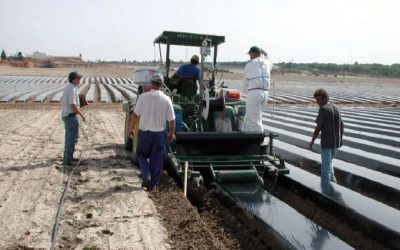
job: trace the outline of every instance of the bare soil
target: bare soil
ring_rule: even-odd
[[[73,178],[61,216],[60,228],[57,239],[59,249],[85,248],[92,245],[99,249],[131,248],[136,249],[168,249],[167,232],[160,222],[161,218],[154,204],[148,197],[148,193],[141,188],[136,169],[132,167],[123,147],[123,113],[119,110],[90,109],[85,111],[90,122],[83,123],[78,146],[78,154],[86,143],[88,148],[83,154],[83,161],[77,174]],[[49,249],[55,217],[68,172],[60,163],[63,150],[64,130],[58,109],[50,109],[1,109],[0,118],[0,249]],[[90,131],[88,143],[84,138]]]

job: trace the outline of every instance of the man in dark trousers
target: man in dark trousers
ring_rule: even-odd
[[[322,89],[317,89],[314,93],[314,97],[316,101],[320,108],[316,120],[317,125],[315,128],[314,133],[312,139],[309,144],[310,149],[312,149],[315,140],[321,131],[321,181],[322,187],[326,187],[330,185],[330,181],[336,182],[332,161],[335,156],[337,152],[339,147],[343,146],[343,139],[344,125],[339,111],[336,105],[329,103],[329,96],[326,90]]]
[[[163,160],[165,156],[165,151],[166,139],[170,142],[173,140],[175,131],[175,116],[171,99],[161,91],[161,87],[163,84],[163,77],[157,74],[153,76],[151,81],[152,87],[151,91],[145,92],[139,96],[133,113],[131,119],[129,129],[129,136],[133,137],[135,124],[139,119],[138,143],[136,152],[139,165],[141,170],[142,186],[146,188],[150,191],[156,189],[159,181],[163,164]],[[167,121],[169,124],[169,131],[167,136],[165,132]]]
[[[85,117],[79,108],[80,104],[77,88],[80,83],[82,77],[79,73],[75,71],[70,73],[68,77],[69,82],[63,91],[62,100],[61,98],[62,106],[62,119],[64,123],[65,131],[65,146],[63,160],[63,165],[72,165],[74,160],[73,155],[78,138],[79,132],[79,122],[76,116],[77,115],[81,116],[82,120],[85,121]]]

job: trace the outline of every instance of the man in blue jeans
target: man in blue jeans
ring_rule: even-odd
[[[83,121],[85,121],[85,117],[79,109],[79,98],[77,88],[80,83],[82,77],[79,73],[75,71],[70,73],[68,78],[69,82],[63,91],[63,95],[61,100],[62,104],[62,119],[64,123],[65,131],[65,145],[63,159],[63,165],[67,165],[72,166],[74,161],[73,154],[78,140],[79,132],[79,123],[76,114],[80,115]]]
[[[321,183],[323,188],[329,186],[330,182],[336,182],[332,161],[336,154],[339,147],[343,146],[343,139],[344,125],[339,112],[336,105],[329,103],[329,96],[326,90],[322,89],[317,89],[314,93],[314,97],[316,101],[320,108],[316,120],[317,125],[315,128],[314,133],[312,139],[309,144],[310,149],[312,149],[315,140],[321,131]]]
[[[175,131],[175,116],[171,99],[161,91],[161,87],[163,84],[163,79],[161,75],[155,74],[151,81],[152,87],[151,91],[145,92],[139,96],[133,113],[132,114],[128,133],[130,137],[133,137],[133,129],[139,119],[139,124],[138,141],[136,153],[141,171],[140,177],[142,178],[142,187],[144,187],[151,191],[157,188],[163,164],[163,160],[165,156],[165,149],[166,141],[170,142],[173,140]],[[167,136],[165,131],[167,121],[169,125],[169,131]]]

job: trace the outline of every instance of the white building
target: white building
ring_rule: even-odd
[[[46,57],[46,53],[42,53],[38,51],[34,52],[33,51],[32,58],[32,59],[36,59],[38,60],[42,59],[46,59],[47,55]]]

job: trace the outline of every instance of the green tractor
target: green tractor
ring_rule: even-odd
[[[165,83],[164,90],[172,98],[176,119],[176,139],[173,143],[166,145],[167,151],[165,162],[169,169],[184,183],[188,183],[189,188],[206,187],[212,183],[220,184],[226,182],[256,182],[263,183],[263,178],[269,173],[274,173],[275,176],[289,172],[284,163],[273,151],[273,139],[278,135],[255,132],[242,132],[241,128],[245,112],[245,102],[241,100],[239,91],[227,88],[222,84],[216,83],[216,69],[218,46],[225,42],[225,36],[165,31],[154,40],[155,44],[166,45],[166,61],[165,66],[157,70],[153,69],[139,69],[151,75],[151,70],[163,73]],[[170,75],[170,45],[200,47],[200,64],[201,76],[198,82],[191,79],[180,79]],[[134,109],[136,99],[124,102],[124,110],[126,111],[125,146],[132,151],[132,159],[135,160],[137,138],[128,138],[127,131],[130,117]],[[138,86],[138,99],[149,84],[151,77],[134,77],[134,81]],[[213,52],[213,59],[208,71],[208,79],[204,79],[206,75],[205,59]]]

